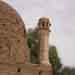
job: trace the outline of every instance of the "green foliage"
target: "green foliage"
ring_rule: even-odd
[[[71,74],[71,69],[68,67],[64,67],[62,71],[62,74],[60,75],[71,75],[70,72]]]
[[[36,64],[40,63],[39,62],[38,55],[39,51],[38,53],[39,49],[39,43],[38,36],[37,29],[33,30],[30,29],[28,32],[27,37],[28,38],[27,42],[30,49],[30,59],[31,63]]]
[[[71,75],[75,75],[75,68],[72,68],[71,71]]]
[[[58,56],[57,49],[55,46],[50,46],[49,51],[49,60],[52,65],[53,69],[53,71],[54,75],[58,75],[60,72],[60,68],[61,70],[62,65]]]
[[[61,72],[61,75],[75,75],[75,68],[65,67],[64,67]]]

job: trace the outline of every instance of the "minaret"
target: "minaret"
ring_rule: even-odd
[[[40,43],[39,41],[40,45],[40,54],[39,58],[40,60],[40,64],[49,64],[49,57],[48,59],[49,55],[48,57],[49,44],[48,46],[49,39],[48,41],[49,37],[49,32],[50,32],[49,28],[51,25],[49,19],[50,18],[45,17],[41,17],[43,18],[40,18],[38,23],[39,29],[39,39]]]

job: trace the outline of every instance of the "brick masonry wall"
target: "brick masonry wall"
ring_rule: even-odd
[[[26,31],[24,25],[24,24],[21,18],[15,10],[7,4],[3,2],[0,0],[0,75],[51,75],[50,73],[52,72],[51,68],[52,70],[51,66],[47,67],[49,66],[45,66],[38,64],[39,65],[35,64],[27,64],[27,63],[29,59],[29,51],[27,46]]]
[[[52,75],[52,70],[51,65],[47,66],[46,65],[32,64],[7,64],[9,65],[5,64],[0,64],[0,75]]]
[[[27,55],[28,51],[27,53],[28,49],[27,51],[28,47],[27,49],[26,38],[26,31],[24,25],[24,24],[21,19],[17,12],[8,5],[5,3],[1,1],[0,2],[0,63],[25,63],[27,61],[27,57],[28,53]]]

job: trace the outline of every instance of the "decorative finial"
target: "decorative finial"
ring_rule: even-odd
[[[50,21],[48,17],[42,17],[39,19],[38,26],[39,24],[39,28],[49,29],[49,28],[51,25]]]

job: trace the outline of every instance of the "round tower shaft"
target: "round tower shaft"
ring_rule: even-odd
[[[51,24],[50,23],[48,18],[42,17],[44,18],[40,18],[38,23],[39,29],[39,36],[40,50],[40,54],[39,58],[40,60],[40,64],[49,64],[49,58],[48,54],[49,46],[48,44],[49,40],[48,41],[49,37],[49,30],[50,32],[49,28]]]

